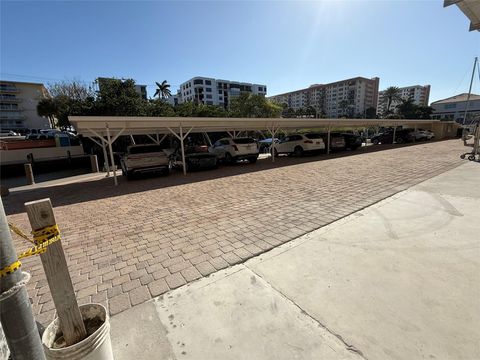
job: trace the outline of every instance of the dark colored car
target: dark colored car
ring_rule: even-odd
[[[330,135],[330,151],[338,151],[345,150],[346,146],[346,140],[342,133],[331,132]],[[326,148],[328,147],[328,133],[321,133],[322,137],[324,141]]]
[[[345,141],[345,145],[346,149],[354,150],[362,146],[362,141],[361,136],[351,133],[342,133],[341,135],[344,137]]]
[[[208,145],[192,145],[185,148],[185,159],[186,165],[188,170],[192,170],[211,169],[216,168],[218,163],[216,155],[210,152]],[[179,154],[180,159],[182,154]]]
[[[382,144],[393,144],[393,133],[394,133],[393,129],[389,129],[385,131],[376,135],[371,138],[371,142],[376,145],[381,143]],[[412,142],[413,140],[412,130],[408,129],[400,129],[395,131],[395,142],[399,144],[403,143]]]

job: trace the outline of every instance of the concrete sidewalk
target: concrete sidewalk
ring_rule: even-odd
[[[116,360],[131,359],[431,359],[480,359],[480,235],[480,166],[474,163],[466,164],[422,183],[365,209],[241,264],[215,273],[113,317],[111,334]]]

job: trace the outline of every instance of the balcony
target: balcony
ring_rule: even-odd
[[[3,103],[19,103],[23,101],[23,99],[14,97],[3,97],[1,94],[0,97],[0,102]]]
[[[18,93],[20,92],[16,87],[12,86],[0,86],[0,93]]]
[[[26,116],[19,113],[20,114],[16,114],[12,112],[8,111],[1,110],[0,113],[0,119],[5,120],[25,120],[26,118]]]

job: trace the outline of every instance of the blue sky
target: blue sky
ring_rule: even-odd
[[[205,76],[266,84],[270,95],[306,87],[314,83],[326,83],[355,76],[380,77],[380,87],[432,84],[431,101],[467,91],[474,56],[480,55],[480,32],[468,32],[469,21],[456,6],[443,8],[443,1],[325,1],[310,2],[262,1],[172,2],[161,1],[139,2],[121,1],[47,2],[5,1],[1,0],[1,79],[49,83],[56,80],[77,79],[89,82],[100,76],[110,76],[136,79],[137,83],[150,85],[148,95],[153,95],[155,81],[167,80],[175,91],[180,83],[194,76]],[[480,85],[477,77],[473,92],[480,93]]]

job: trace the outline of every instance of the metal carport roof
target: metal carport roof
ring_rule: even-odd
[[[113,167],[114,161],[112,147],[113,142],[121,135],[148,135],[154,142],[161,143],[160,134],[164,137],[170,133],[177,137],[180,141],[184,174],[186,174],[184,145],[185,138],[192,132],[196,133],[222,131],[232,132],[234,137],[237,131],[254,130],[267,130],[273,139],[279,130],[285,130],[317,128],[326,128],[328,133],[328,140],[330,136],[331,127],[358,127],[381,126],[394,126],[394,132],[397,126],[408,125],[416,127],[420,125],[432,125],[441,121],[437,120],[374,119],[353,119],[281,118],[219,118],[197,117],[147,117],[101,116],[70,116],[69,120],[79,134],[90,138],[96,143],[102,147],[105,159],[107,159],[107,145],[110,153],[110,161]],[[113,171],[115,184],[117,185],[116,172]],[[273,150],[275,143],[272,147],[272,161],[274,161]],[[327,154],[330,147],[327,145]],[[151,136],[156,134],[156,138]],[[95,137],[99,138],[98,142]]]

